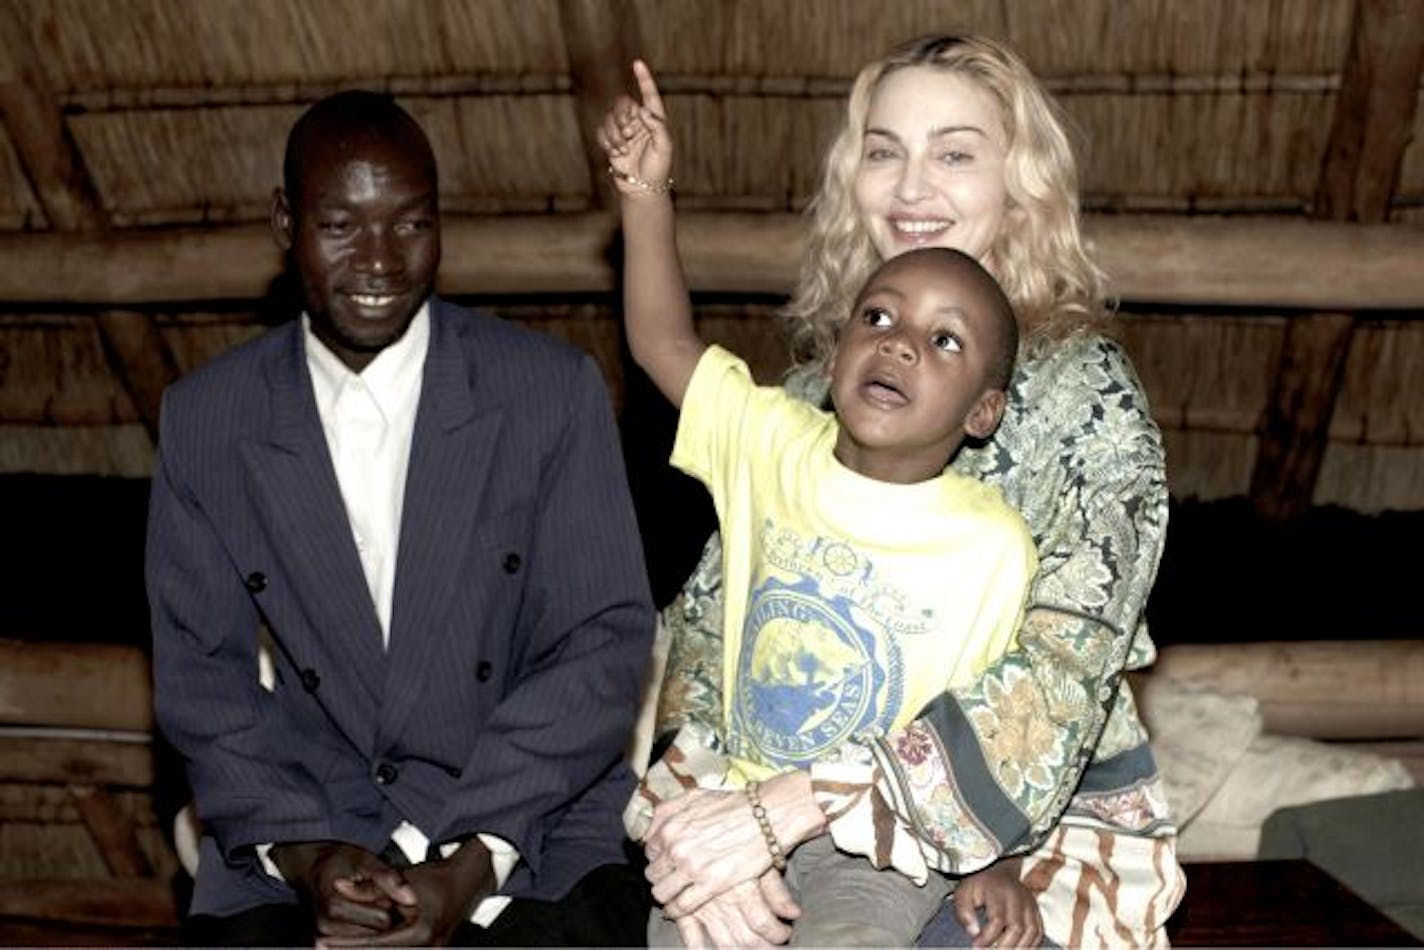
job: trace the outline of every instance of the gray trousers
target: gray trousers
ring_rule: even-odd
[[[785,876],[789,888],[801,906],[803,915],[794,922],[791,946],[864,947],[913,947],[923,927],[940,909],[951,888],[949,878],[933,871],[923,888],[893,869],[876,870],[866,858],[836,851],[829,833],[799,845],[789,858]],[[649,918],[648,937],[649,947],[683,947],[676,923],[664,917],[660,908],[654,908]]]

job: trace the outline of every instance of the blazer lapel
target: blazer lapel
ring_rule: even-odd
[[[422,700],[422,682],[441,634],[441,618],[470,579],[461,576],[463,555],[473,536],[502,416],[500,411],[479,410],[471,386],[471,367],[454,325],[464,314],[435,297],[431,300],[431,345],[427,356],[408,469],[399,545],[385,692],[378,743],[385,744],[398,733],[408,713]]]
[[[243,455],[277,551],[289,555],[283,566],[291,579],[291,589],[324,639],[323,646],[337,656],[345,655],[351,661],[342,665],[353,671],[376,705],[383,685],[384,657],[380,627],[360,563],[316,406],[303,348],[300,321],[291,323],[291,340],[268,370],[273,397],[273,418],[270,439],[243,445]],[[350,737],[363,748],[371,737]]]

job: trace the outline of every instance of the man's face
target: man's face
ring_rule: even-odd
[[[374,134],[334,134],[303,155],[298,194],[288,195],[279,190],[274,198],[272,223],[279,245],[290,253],[314,334],[350,368],[359,372],[378,352],[400,338],[432,290],[440,258],[440,242],[437,188],[433,167],[416,148],[394,136]]]

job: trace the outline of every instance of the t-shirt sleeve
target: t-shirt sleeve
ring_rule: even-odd
[[[742,459],[772,449],[775,439],[773,406],[788,399],[780,389],[756,386],[745,362],[721,347],[713,345],[707,348],[697,365],[684,396],[674,447],[670,459],[671,464],[706,485],[719,509]]]

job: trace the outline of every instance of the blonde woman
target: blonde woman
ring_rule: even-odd
[[[781,933],[755,923],[795,911],[775,875],[774,854],[827,835],[838,849],[920,879],[931,869],[964,876],[1014,858],[1023,884],[1036,895],[1046,938],[1062,946],[1165,944],[1164,924],[1185,890],[1172,825],[1147,739],[1122,673],[1154,657],[1142,614],[1162,549],[1168,511],[1163,449],[1127,354],[1099,332],[1110,317],[1101,276],[1079,233],[1076,164],[1057,110],[1026,65],[1005,45],[977,36],[931,36],[908,42],[861,70],[849,97],[845,123],[828,154],[800,282],[786,313],[798,362],[786,386],[813,403],[825,400],[825,366],[857,288],[879,263],[912,248],[944,245],[974,256],[996,276],[1016,310],[1023,342],[1003,421],[990,441],[961,449],[952,468],[997,487],[1027,521],[1040,556],[1017,646],[966,688],[945,692],[903,731],[851,741],[809,769],[770,779],[760,789],[761,826],[743,796],[695,787],[720,766],[729,711],[722,709],[723,651],[719,542],[713,537],[696,572],[663,617],[671,640],[657,726],[660,754],[629,810],[630,825],[641,833],[655,895],[669,916],[706,920],[708,937],[729,918],[761,935]],[[975,899],[971,877],[955,900],[966,923]]]

